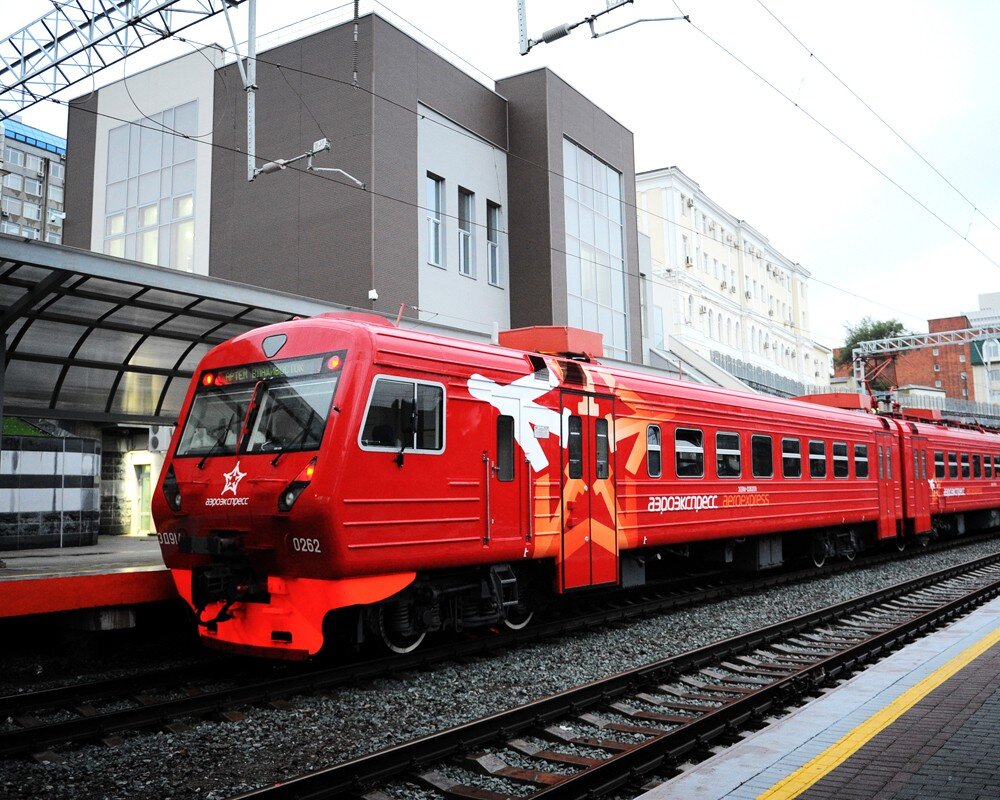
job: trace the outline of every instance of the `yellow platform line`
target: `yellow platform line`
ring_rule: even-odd
[[[756,800],[789,800],[798,796],[849,758],[880,732],[892,724],[909,709],[1000,641],[1000,627],[968,648],[913,686],[888,705],[870,717],[813,759],[758,796]]]

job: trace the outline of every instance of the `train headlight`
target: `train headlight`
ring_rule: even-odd
[[[279,497],[278,504],[278,508],[279,512],[286,512],[290,511],[304,490],[310,483],[314,474],[317,459],[313,458],[309,463],[299,474],[282,492]]]
[[[162,489],[166,500],[170,508],[176,512],[180,512],[182,505],[182,498],[174,470],[170,464],[163,482]]]

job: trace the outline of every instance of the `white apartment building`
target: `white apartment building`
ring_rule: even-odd
[[[709,358],[713,351],[806,385],[830,385],[831,350],[815,342],[809,329],[808,270],[780,253],[762,234],[721,207],[702,192],[700,186],[675,166],[636,174],[638,229],[650,239],[651,273],[648,279],[649,337],[651,347],[664,350],[670,336]]]

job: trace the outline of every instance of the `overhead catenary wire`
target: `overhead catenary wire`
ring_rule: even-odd
[[[1000,270],[1000,263],[964,235],[955,227],[899,183],[887,173],[795,100],[698,25],[694,20],[686,16],[688,22],[696,31],[807,117],[848,150],[959,238],[965,242],[991,264]],[[677,1],[672,0],[680,13],[684,13]]]
[[[1000,226],[981,210],[979,206],[964,193],[950,180],[895,128],[823,61],[761,0],[756,1],[774,21],[790,35],[809,55],[818,64],[839,84],[860,103],[889,131],[928,167],[963,200],[971,206],[973,213],[981,216],[1000,232]]]
[[[371,188],[363,189],[352,184],[336,180],[325,175],[294,167],[288,167],[303,175],[326,181],[331,185],[358,192],[368,192],[378,197],[424,211],[433,210],[421,204],[381,192],[375,192]],[[653,276],[642,276],[637,271],[631,272],[593,262],[596,268],[610,270],[625,280],[638,282],[644,280],[653,285],[658,285],[670,289],[676,288],[672,282],[665,281]],[[851,296],[908,316],[913,316],[908,313],[885,304],[823,281],[817,281],[828,287]],[[107,113],[88,108],[78,107],[79,111],[119,122],[153,130],[160,130],[135,121],[126,120]],[[482,321],[463,317],[453,314],[424,308],[424,312],[436,314],[444,318],[457,320],[483,326]],[[210,142],[196,140],[197,144],[205,145],[226,152],[239,155],[244,155],[243,151],[214,141]],[[568,256],[574,255],[565,250],[552,245],[548,241],[528,240],[528,244],[536,244],[553,252]],[[761,312],[750,311],[751,320],[759,317],[762,323],[767,322],[774,324],[774,320],[767,320]],[[781,324],[809,335],[811,340],[811,332],[795,323],[788,325],[783,322]],[[440,213],[442,217],[458,221],[457,214]],[[48,102],[65,105],[69,102],[49,97]],[[407,320],[427,321],[403,316]],[[480,229],[486,227],[480,223],[474,223]],[[166,131],[168,135],[184,136]],[[728,309],[724,309],[727,314],[733,314]]]

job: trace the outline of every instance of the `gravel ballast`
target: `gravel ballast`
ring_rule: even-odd
[[[0,761],[0,798],[125,798],[129,800],[185,798],[223,798],[393,745],[603,677],[855,597],[913,578],[1000,551],[1000,543],[993,541],[781,588],[538,643],[464,663],[451,663],[322,694],[290,698],[291,711],[263,707],[243,708],[246,718],[238,722],[195,721],[190,729],[179,733],[127,733],[115,747],[96,745],[60,753],[55,764],[18,760]]]

